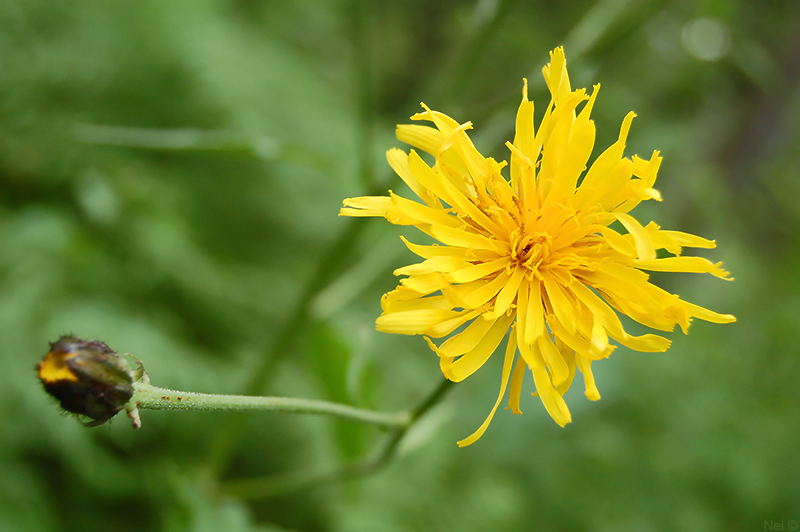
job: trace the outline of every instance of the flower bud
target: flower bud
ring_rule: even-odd
[[[127,362],[104,343],[99,341],[85,341],[72,336],[62,336],[55,343],[51,343],[50,350],[36,366],[38,376],[47,392],[58,400],[64,410],[91,419],[86,425],[93,426],[102,424],[124,409],[133,396],[133,375]]]

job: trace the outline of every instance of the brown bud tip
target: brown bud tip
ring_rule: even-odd
[[[50,345],[50,350],[36,366],[38,376],[47,392],[58,400],[64,410],[91,419],[87,424],[91,426],[102,424],[125,408],[133,395],[133,382],[132,373],[127,362],[103,342],[82,340],[72,336],[63,336]]]

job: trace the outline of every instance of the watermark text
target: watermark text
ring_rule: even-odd
[[[798,520],[764,520],[763,530],[768,531],[793,531],[798,530]]]

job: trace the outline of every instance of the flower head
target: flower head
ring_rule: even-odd
[[[715,242],[686,233],[663,230],[653,222],[644,226],[628,213],[641,201],[662,198],[653,187],[661,160],[657,151],[648,159],[622,156],[634,113],[624,117],[618,140],[604,151],[584,174],[595,140],[595,125],[589,117],[599,89],[597,84],[591,94],[570,88],[563,48],[555,49],[543,71],[552,99],[537,130],[534,126],[534,104],[527,99],[527,81],[517,116],[514,143],[505,143],[510,151],[509,180],[500,175],[507,163],[481,156],[466,134],[472,123],[460,123],[427,107],[411,120],[427,120],[435,126],[399,125],[397,138],[436,157],[432,168],[412,149],[408,154],[396,148],[386,153],[391,166],[422,202],[414,201],[395,195],[346,199],[340,215],[384,217],[395,225],[413,225],[440,243],[433,245],[404,244],[425,261],[395,270],[401,285],[381,298],[383,313],[377,320],[378,331],[425,336],[447,379],[460,382],[486,363],[511,328],[505,352],[499,397],[485,422],[459,445],[469,445],[481,437],[509,388],[509,408],[517,415],[525,370],[531,370],[537,393],[551,417],[562,427],[572,419],[562,395],[569,389],[577,368],[583,375],[588,399],[600,399],[590,367],[593,361],[605,358],[616,348],[609,340],[638,351],[665,352],[671,341],[652,333],[633,337],[623,329],[618,312],[656,330],[670,331],[678,324],[685,334],[693,317],[716,323],[735,322],[734,316],[714,312],[688,302],[652,284],[646,271],[709,273],[728,280],[729,272],[701,257],[681,257],[682,247],[714,248]]]

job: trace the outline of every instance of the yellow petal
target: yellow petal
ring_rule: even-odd
[[[537,279],[532,279],[529,284],[529,292],[527,302],[527,312],[524,321],[525,325],[524,330],[524,343],[532,344],[539,336],[545,335],[545,329],[544,308],[542,302],[542,289],[541,282]]]
[[[631,336],[626,333],[623,337],[618,337],[612,336],[616,341],[625,346],[636,351],[645,352],[663,352],[667,350],[671,344],[671,341],[663,337],[653,334],[647,334],[639,336]]]
[[[390,198],[385,196],[364,196],[360,197],[348,198],[343,201],[343,207],[340,211],[339,216],[368,217],[386,217],[388,212],[397,210],[396,206],[392,203]]]
[[[486,335],[496,321],[479,317],[472,322],[465,330],[449,338],[436,349],[437,355],[452,358],[461,356],[475,348],[478,344]]]
[[[501,271],[493,281],[476,281],[479,287],[466,295],[462,298],[469,308],[474,308],[481,307],[495,297],[507,283],[510,276]]]
[[[607,331],[610,336],[622,344],[635,350],[649,352],[658,352],[666,350],[670,344],[669,340],[656,335],[648,334],[638,337],[631,336],[624,331],[617,315],[590,290],[577,281],[569,286],[576,296],[589,310]],[[646,289],[647,283],[642,283],[636,296],[646,301],[654,299],[648,297]],[[664,309],[655,307],[663,314]],[[586,352],[579,350],[585,356],[589,356]],[[635,314],[628,314],[635,318]],[[594,330],[592,336],[594,337]]]
[[[443,374],[446,374],[452,364],[454,360],[453,358],[444,357],[440,357],[439,360],[440,364],[440,368]],[[430,340],[426,337],[424,337],[428,342],[435,351],[435,347]]]
[[[550,52],[550,62],[543,69],[543,73],[547,86],[551,93],[553,100],[557,103],[562,99],[568,96],[571,91],[569,79],[566,67],[566,60],[563,47],[558,47]]]
[[[424,332],[432,337],[440,338],[449,334],[462,325],[480,315],[483,309],[474,309],[472,310],[464,310],[459,312],[458,315],[447,320],[432,325]]]
[[[520,192],[520,177],[523,173],[522,166],[523,164],[533,171],[533,161],[538,157],[538,153],[534,153],[534,141],[535,137],[534,120],[534,103],[528,100],[527,93],[528,86],[527,79],[523,79],[523,99],[518,110],[515,125],[515,137],[513,143],[513,147],[519,152],[512,150],[510,167],[512,188]],[[520,154],[525,161],[520,158]]]
[[[385,295],[382,299],[382,308],[385,314],[413,310],[436,309],[452,309],[452,304],[445,296],[436,296],[422,297],[414,291],[415,297],[411,299],[398,299],[387,297],[397,290]]]
[[[430,273],[415,275],[400,280],[401,285],[417,292],[421,295],[429,294],[441,289],[448,284],[441,273],[437,272],[430,272]]]
[[[547,197],[548,201],[563,203],[574,194],[579,176],[584,170],[593,149],[596,135],[594,123],[588,117],[587,109],[590,110],[596,96],[596,89],[589,101],[572,126],[567,145],[560,159],[554,179],[553,190]]]
[[[570,334],[556,321],[549,325],[555,337],[562,341],[570,348],[576,352],[586,357],[596,360],[607,358],[616,347],[610,344],[604,353],[596,353],[588,340],[579,334]]]
[[[568,379],[570,371],[568,366],[564,359],[552,340],[543,335],[538,337],[537,344],[540,353],[541,353],[549,372],[553,385],[557,387],[563,383]]]
[[[611,212],[620,212],[619,204],[627,200],[630,193],[626,192],[631,187],[633,163],[628,158],[622,158],[607,176],[603,184],[603,188],[596,193],[592,198],[592,202],[599,204],[603,210]]]
[[[414,244],[410,242],[401,235],[401,240],[405,243],[409,250],[421,257],[427,259],[444,256],[457,258],[465,260],[466,262],[468,249],[459,247],[435,245],[430,245],[430,246]]]
[[[574,379],[576,366],[575,361],[575,352],[568,346],[557,338],[554,338],[556,346],[564,361],[568,367],[569,372],[567,378],[560,384],[556,386],[557,393],[562,396],[569,390]]]
[[[690,303],[684,302],[687,307],[690,311],[692,316],[714,323],[731,323],[736,321],[736,319],[733,315],[727,314],[720,314]]]
[[[521,414],[520,405],[521,393],[525,370],[528,366],[521,357],[517,359],[510,381],[509,392],[509,401],[507,409],[510,409],[515,416]],[[519,336],[512,331],[512,336],[517,337]],[[515,341],[515,347],[517,344]]]
[[[532,349],[528,350],[527,346],[520,345],[520,352],[524,355],[529,354],[525,359],[533,374],[536,389],[547,411],[556,423],[563,427],[567,424],[571,422],[571,416],[568,408],[563,398],[554,388],[546,369],[544,359],[536,346]]]
[[[436,208],[432,208],[417,202],[406,199],[396,195],[390,191],[391,199],[396,211],[403,216],[413,220],[412,224],[416,225],[421,224],[441,225],[455,228],[463,225],[455,216],[451,215],[444,209]],[[402,225],[409,225],[407,222]]]
[[[583,89],[570,94],[558,103],[551,119],[552,128],[544,142],[541,169],[539,175],[539,180],[542,200],[560,202],[572,193],[572,188],[577,180],[578,175],[560,176],[562,160],[565,168],[574,161],[567,160],[571,157],[583,158],[583,152],[577,154],[568,152],[569,145],[574,119],[575,109],[580,102],[588,98]],[[556,191],[555,199],[550,200],[549,196],[554,187]]]
[[[474,249],[493,251],[499,254],[508,254],[510,250],[509,242],[494,240],[467,230],[440,226],[431,226],[431,235],[445,245],[464,247]]]
[[[511,306],[517,294],[526,270],[523,266],[516,266],[511,277],[497,296],[494,309],[491,313],[487,313],[487,317],[490,315],[494,317],[506,313]]]
[[[709,273],[717,277],[727,280],[734,280],[729,277],[730,273],[721,268],[722,262],[714,264],[702,257],[667,257],[664,258],[646,261],[640,260],[634,261],[634,265],[638,268],[651,271],[674,272],[705,273]]]
[[[615,213],[615,217],[619,220],[632,236],[636,245],[637,253],[639,259],[645,261],[656,259],[656,254],[655,249],[648,233],[640,223],[628,214],[620,213]]]
[[[490,329],[474,348],[455,361],[450,367],[448,371],[445,375],[449,380],[459,382],[471,375],[484,364],[493,353],[505,335],[514,317],[504,316],[495,321]]]
[[[672,317],[668,317],[665,313],[665,308],[674,303],[654,292],[652,283],[643,283],[629,284],[623,283],[618,280],[614,280],[607,284],[603,282],[592,283],[595,288],[602,293],[604,299],[617,309],[640,323],[659,330],[671,331],[678,322]],[[589,275],[589,279],[594,278],[593,274]]]
[[[659,155],[658,151],[655,150],[650,160],[646,161],[636,156],[633,157],[633,174],[641,179],[631,179],[610,203],[614,208],[614,212],[626,213],[630,211],[642,201],[653,199],[661,202],[661,197],[657,190],[651,188],[655,182],[657,173],[662,159]]]
[[[451,133],[455,129],[459,126],[458,122],[443,113],[429,109],[424,103],[419,104],[426,110],[416,114],[411,117],[412,120],[425,120],[433,122],[443,135],[445,137]]]
[[[453,270],[449,271],[448,280],[453,283],[463,283],[477,280],[488,276],[506,268],[511,260],[507,257],[503,257],[489,262],[482,262],[475,264],[466,263],[461,269]]]
[[[396,131],[396,135],[399,140],[435,156],[439,151],[445,136],[438,129],[427,126],[411,124],[402,124],[397,126]]]
[[[676,241],[680,245],[686,247],[703,248],[712,249],[716,247],[715,241],[706,239],[698,236],[682,232],[674,231],[661,231],[661,233],[667,235]]]
[[[608,176],[621,161],[625,146],[624,141],[617,141],[604,151],[592,164],[586,175],[577,190],[572,203],[576,210],[579,210],[587,207],[594,203],[593,197],[600,194],[604,189],[604,183]]]
[[[446,180],[433,169],[412,149],[407,159],[409,168],[415,178],[421,185],[452,206],[456,203],[451,199],[449,190],[444,187]]]
[[[596,359],[603,355],[602,354],[606,352],[609,346],[606,330],[601,323],[597,316],[592,316],[592,326],[591,341],[590,341],[592,353]]]
[[[609,279],[615,279],[631,285],[635,285],[639,283],[644,283],[648,281],[649,275],[635,268],[630,265],[610,260],[605,260],[596,265],[596,269],[606,274]],[[583,276],[583,272],[576,272],[576,277]],[[632,256],[635,256],[635,248],[631,247],[634,251]]]
[[[448,309],[423,309],[398,312],[383,315],[377,318],[376,322],[377,330],[384,332],[391,333],[412,335],[419,334],[425,334],[428,329],[438,324],[461,316],[464,313]]]
[[[448,256],[440,256],[425,260],[421,263],[410,265],[396,269],[393,273],[397,276],[406,275],[418,275],[436,272],[448,273],[454,271],[460,271],[471,265],[462,259]]]
[[[599,400],[601,398],[595,383],[594,377],[591,368],[591,363],[592,361],[578,354],[575,358],[578,369],[583,373],[586,391],[585,392],[586,397],[590,400],[595,401]]]
[[[421,183],[447,202],[453,207],[493,235],[500,236],[505,232],[481,210],[474,204],[472,199],[467,196],[453,184],[451,180],[436,174],[413,150],[408,159],[410,169]]]
[[[387,160],[392,168],[418,197],[431,207],[441,207],[441,204],[433,193],[419,183],[410,170],[408,164],[408,155],[403,151],[397,148],[393,148],[387,151]]]
[[[560,284],[549,271],[545,270],[540,272],[546,293],[556,317],[564,328],[570,333],[575,333],[575,323],[576,319],[575,314],[579,309],[570,299]]]
[[[489,415],[479,428],[471,435],[456,443],[461,447],[470,445],[479,439],[484,433],[488,427],[504,395],[509,379],[516,351],[515,335],[513,333],[509,339],[505,353],[503,367],[501,375],[501,385],[499,394],[496,402]]]

